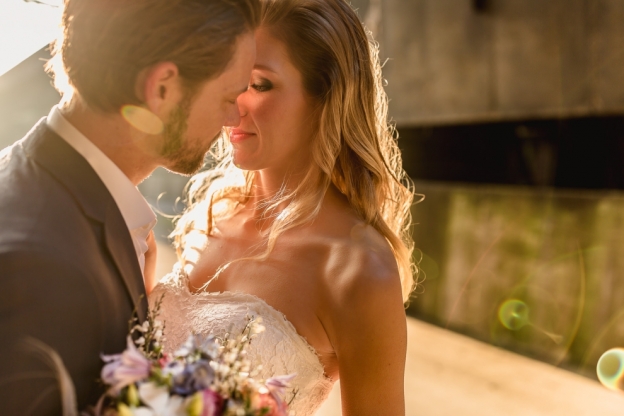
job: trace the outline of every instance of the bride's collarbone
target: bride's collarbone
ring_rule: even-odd
[[[293,326],[298,334],[302,336],[317,353],[328,377],[337,379],[337,365],[334,351],[320,319],[319,306],[325,302],[323,293],[325,285],[320,282],[323,266],[319,252],[314,253],[306,252],[298,256],[292,252],[298,252],[292,245],[290,250],[282,255],[281,250],[277,250],[267,260],[234,262],[228,267],[214,280],[206,285],[221,264],[218,260],[199,262],[189,276],[192,292],[234,292],[243,293],[256,297],[283,315]]]

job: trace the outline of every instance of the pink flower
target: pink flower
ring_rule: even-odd
[[[172,360],[172,358],[170,354],[166,353],[164,353],[157,361],[159,367],[161,368],[165,368]]]
[[[203,392],[203,410],[200,416],[217,416],[221,415],[224,400],[219,394],[209,389],[205,389]]]
[[[138,350],[129,335],[127,339],[127,347],[122,354],[108,355],[103,355],[102,358],[107,364],[102,368],[101,375],[102,380],[107,384],[111,386],[114,392],[119,392],[123,387],[142,380],[149,376],[151,367],[150,361]]]
[[[267,413],[261,413],[266,416],[288,416],[286,404],[280,401],[278,402],[271,393],[259,393],[253,397],[252,401],[254,409],[266,409]]]

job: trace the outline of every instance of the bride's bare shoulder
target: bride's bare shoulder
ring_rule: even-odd
[[[390,246],[386,239],[371,225],[366,224],[351,211],[340,208],[322,212],[308,231],[308,238],[304,239],[302,248],[306,257],[319,266],[317,270],[317,277],[326,288],[326,295],[340,301],[343,297],[353,299],[358,292],[363,295],[386,290],[400,293],[400,281],[397,263]]]
[[[375,229],[371,226],[363,223],[358,223],[349,228],[348,233],[329,247],[327,260],[324,272],[324,279],[331,284],[331,292],[334,296],[352,298],[356,293],[373,291],[377,292],[385,286],[389,289],[396,287],[400,288],[399,272],[395,257],[386,239]]]
[[[309,259],[318,265],[316,276],[316,313],[322,324],[332,345],[344,355],[355,355],[365,342],[363,338],[372,339],[388,338],[402,345],[405,329],[405,318],[400,277],[396,260],[389,244],[382,234],[356,217],[348,214],[333,215],[330,221],[325,222],[323,218],[315,224],[314,237],[308,239],[306,243]]]

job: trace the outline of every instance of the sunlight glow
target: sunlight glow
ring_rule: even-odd
[[[0,76],[14,67],[53,40],[58,34],[62,11],[62,0],[42,0],[48,4],[40,4],[33,1],[15,0],[0,0]]]
[[[148,109],[132,105],[124,105],[121,110],[122,117],[135,128],[140,131],[148,134],[155,135],[162,133],[164,126],[160,118]]]
[[[525,302],[515,299],[509,299],[502,303],[499,308],[498,315],[501,324],[510,330],[518,330],[529,323],[529,308]]]
[[[599,360],[597,366],[597,376],[601,383],[606,387],[613,390],[624,390],[624,349],[620,348],[613,348],[604,353]]]

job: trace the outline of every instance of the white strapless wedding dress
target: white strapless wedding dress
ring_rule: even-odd
[[[164,347],[167,352],[174,351],[183,344],[191,333],[221,336],[228,332],[235,334],[242,330],[247,321],[246,315],[261,316],[266,330],[252,342],[248,352],[253,365],[263,365],[259,377],[264,378],[279,375],[297,374],[291,383],[291,393],[285,398],[289,400],[294,396],[289,408],[292,414],[298,416],[312,416],[327,397],[334,383],[324,375],[324,369],[315,351],[284,316],[261,299],[252,295],[238,292],[213,292],[191,293],[188,288],[188,279],[182,270],[178,269],[162,279],[150,295],[150,303],[164,295],[160,316],[165,323],[166,341]]]

